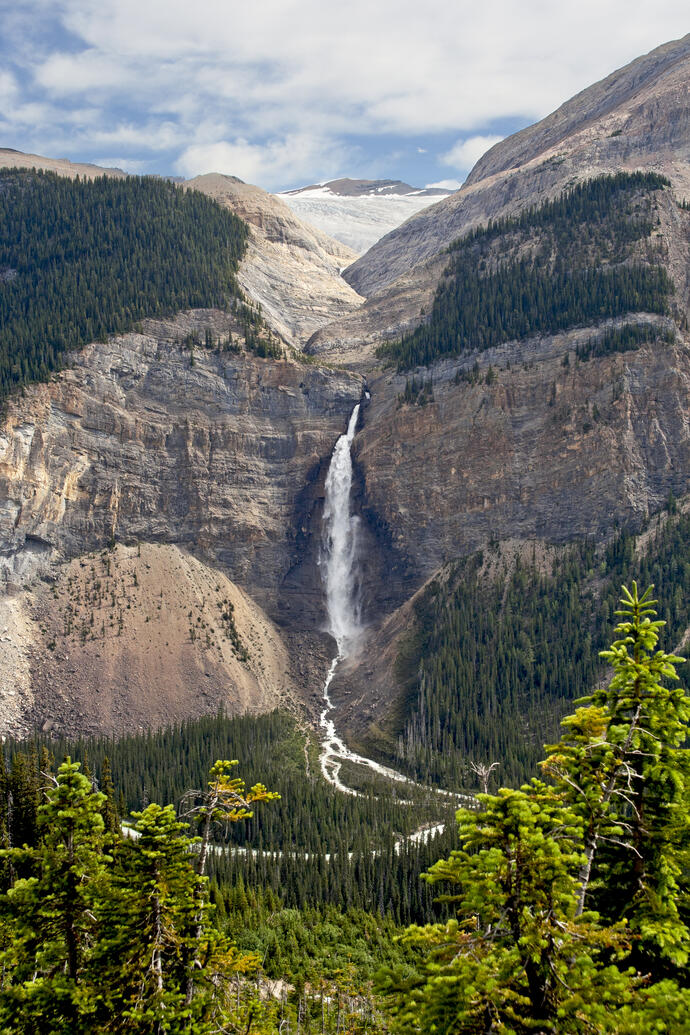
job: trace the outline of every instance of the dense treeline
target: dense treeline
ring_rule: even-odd
[[[484,559],[481,553],[456,564],[447,582],[433,581],[416,606],[416,629],[401,646],[396,670],[401,689],[411,699],[413,712],[398,740],[398,759],[425,781],[439,781],[443,786],[476,785],[468,763],[500,762],[497,780],[518,783],[534,770],[544,744],[556,736],[559,719],[577,698],[586,693],[604,675],[598,653],[609,640],[619,586],[628,571],[642,584],[657,586],[661,617],[668,622],[670,642],[678,642],[690,624],[690,515],[678,513],[672,501],[669,515],[651,535],[643,551],[635,552],[636,536],[621,534],[602,552],[587,543],[573,545],[554,560],[547,574],[535,559],[508,561],[506,575],[488,579],[482,571]]]
[[[669,184],[657,174],[620,174],[593,179],[564,192],[558,199],[474,231],[450,247],[450,261],[437,290],[430,317],[410,335],[380,348],[380,355],[397,363],[399,370],[426,365],[443,356],[452,356],[540,333],[551,333],[636,311],[664,314],[674,286],[663,267],[658,265],[659,249],[648,240],[642,254],[639,243],[650,238],[654,225],[654,193]]]
[[[585,361],[589,359],[611,354],[632,351],[647,343],[654,341],[660,341],[671,345],[675,340],[675,336],[671,330],[663,330],[654,324],[644,323],[626,323],[620,327],[609,329],[599,336],[592,338],[576,347],[576,354],[577,358]]]
[[[173,807],[151,804],[133,816],[135,836],[122,836],[108,764],[102,761],[102,792],[69,758],[55,771],[46,747],[27,756],[13,751],[0,798],[0,1032],[28,1035],[114,1032],[165,1035],[229,1033],[328,1035],[423,1035],[510,1031],[519,1034],[599,1031],[619,1035],[685,1031],[689,1006],[688,795],[690,768],[687,741],[690,700],[676,681],[679,658],[657,649],[656,602],[633,585],[624,594],[613,644],[601,657],[614,673],[563,721],[561,738],[547,749],[540,776],[520,788],[479,795],[475,807],[458,812],[458,831],[430,850],[391,851],[372,842],[366,858],[341,852],[318,860],[333,889],[333,905],[313,905],[305,858],[286,868],[287,855],[248,854],[255,868],[231,871],[241,857],[212,849],[212,829],[245,823],[250,809],[274,807],[275,794],[259,783],[248,790],[229,762],[217,761],[199,793],[184,796],[179,810],[198,836],[190,840]],[[351,887],[367,888],[370,875],[382,874],[396,899],[364,911],[350,897]],[[442,884],[441,906],[425,910],[417,874],[420,861],[428,866],[424,888],[430,896]],[[19,847],[12,831],[17,807],[31,820],[30,838]],[[612,550],[612,560],[630,559],[632,540],[620,538]],[[666,545],[678,541],[680,520],[658,531]],[[286,903],[284,891],[302,887],[299,909]],[[417,918],[400,942],[396,917]]]
[[[451,841],[453,803],[406,788],[377,785],[375,796],[355,797],[341,794],[323,781],[313,750],[308,777],[305,758],[305,735],[286,712],[257,717],[206,717],[155,733],[110,740],[69,741],[37,739],[25,745],[5,745],[5,765],[0,775],[0,824],[10,845],[36,842],[38,809],[46,787],[45,774],[66,756],[77,758],[125,820],[131,810],[145,808],[151,800],[179,804],[187,791],[204,787],[210,758],[223,757],[240,758],[242,773],[250,784],[261,780],[282,795],[279,800],[238,824],[216,830],[217,842],[234,850],[213,855],[209,862],[217,903],[225,902],[229,913],[235,887],[270,890],[285,908],[340,904],[389,916],[397,923],[423,922],[437,915],[430,890],[418,881],[419,874]],[[427,844],[395,843],[422,824],[448,820],[447,833]],[[398,802],[395,793],[417,799],[413,805]]]
[[[211,900],[206,868],[212,826],[242,823],[248,810],[275,797],[260,784],[248,791],[228,762],[215,762],[204,793],[189,815],[192,837],[171,806],[152,804],[134,816],[133,836],[123,837],[114,810],[112,793],[100,793],[69,758],[54,773],[46,768],[39,776],[40,791],[34,839],[20,846],[7,845],[5,812],[0,857],[0,1031],[9,1035],[65,1035],[112,1032],[170,1035],[236,1032],[312,1031],[382,1030],[371,993],[371,971],[375,960],[401,963],[410,952],[394,945],[392,920],[355,912],[309,910],[303,926],[299,912],[285,909],[271,892],[237,886],[232,897],[230,914],[216,892]],[[274,971],[295,981],[278,996],[269,996],[265,976]],[[252,946],[244,949],[233,940],[234,933]]]
[[[237,758],[249,784],[261,780],[279,792],[282,798],[238,828],[230,827],[226,834],[230,842],[256,848],[314,853],[369,850],[372,840],[391,839],[394,831],[402,834],[414,830],[424,818],[438,816],[439,803],[419,794],[416,806],[401,805],[395,794],[409,799],[410,790],[386,786],[377,787],[377,796],[357,798],[339,793],[322,779],[315,747],[287,713],[278,711],[268,715],[235,717],[211,716],[186,722],[165,730],[115,739],[66,740],[38,738],[29,744],[4,746],[10,770],[14,753],[34,756],[36,768],[45,750],[58,761],[68,755],[82,762],[100,784],[103,778],[103,764],[106,757],[118,794],[118,805],[123,816],[154,801],[178,803],[187,791],[204,786],[210,758]],[[306,772],[305,748],[307,744],[310,758],[310,776]]]
[[[210,863],[209,871],[214,881],[214,901],[223,902],[225,911],[231,913],[238,887],[269,889],[284,908],[322,908],[332,905],[387,917],[397,924],[430,922],[445,912],[443,906],[435,903],[435,895],[418,877],[441,852],[449,851],[455,843],[453,811],[449,809],[446,830],[426,843],[402,843],[396,850],[389,832],[383,828],[378,836],[372,836],[367,847],[349,854],[345,837],[338,849],[327,857],[320,851],[307,858],[298,852],[272,856],[270,852],[216,854]]]
[[[241,296],[234,274],[247,244],[247,224],[199,192],[182,190],[167,181],[152,177],[68,179],[52,173],[1,169],[0,175],[0,399],[18,386],[45,378],[64,364],[66,351],[132,328],[139,319],[196,307],[225,307]]]

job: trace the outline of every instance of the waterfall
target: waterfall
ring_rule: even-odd
[[[357,404],[351,414],[346,433],[340,436],[334,448],[325,484],[325,501],[323,517],[323,550],[321,567],[326,599],[329,629],[337,644],[339,661],[355,650],[362,632],[358,594],[357,547],[359,518],[351,512],[350,500],[352,483],[352,466],[351,449],[361,405]]]
[[[339,777],[343,762],[352,762],[398,783],[413,784],[407,776],[350,750],[338,734],[331,713],[335,709],[329,692],[338,664],[356,651],[362,632],[358,590],[357,545],[359,518],[351,512],[352,463],[351,450],[360,409],[359,403],[352,412],[346,433],[340,436],[334,448],[325,484],[325,503],[323,517],[323,551],[320,563],[325,592],[329,629],[337,643],[337,653],[332,660],[323,688],[324,707],[320,716],[320,724],[323,734],[321,745],[320,764],[324,778],[341,792],[357,797],[362,793],[347,786]]]

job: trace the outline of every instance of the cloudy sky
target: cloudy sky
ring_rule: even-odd
[[[189,176],[213,170],[231,173],[275,191],[344,175],[369,178],[392,177],[419,184],[443,182],[457,186],[483,151],[503,136],[546,115],[570,96],[637,56],[690,30],[687,0],[563,0],[443,0],[242,0],[0,0],[0,146],[52,156],[119,166],[131,172],[153,172]]]

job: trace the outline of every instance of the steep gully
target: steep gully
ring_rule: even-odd
[[[364,632],[361,620],[358,592],[357,548],[359,517],[351,511],[352,465],[351,449],[357,427],[361,403],[357,403],[351,414],[347,430],[336,442],[325,483],[325,503],[323,517],[323,548],[321,566],[330,632],[337,644],[337,652],[331,663],[323,689],[324,706],[320,718],[322,733],[320,764],[324,778],[339,791],[354,796],[361,796],[359,792],[344,783],[340,775],[343,762],[348,761],[367,768],[388,779],[458,799],[467,797],[425,787],[416,783],[400,772],[350,750],[338,734],[331,713],[335,707],[328,693],[338,665],[361,647]],[[409,840],[418,840],[443,830],[443,824],[431,828],[424,826],[411,836]]]

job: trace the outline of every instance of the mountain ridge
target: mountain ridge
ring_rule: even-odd
[[[426,258],[363,302],[349,287],[343,304],[337,266],[347,249],[321,238],[290,213],[285,203],[233,177],[212,174],[192,181],[249,222],[255,258],[239,270],[247,293],[262,302],[265,319],[298,348],[313,326],[307,356],[257,355],[228,311],[189,311],[167,321],[144,322],[140,333],[86,346],[54,380],[12,398],[0,441],[0,550],[15,603],[30,583],[88,550],[146,541],[190,552],[210,570],[218,570],[273,622],[295,668],[290,685],[302,714],[317,716],[328,651],[320,567],[325,478],[333,448],[358,401],[362,403],[353,448],[353,505],[360,518],[362,614],[369,631],[367,656],[386,652],[386,672],[395,671],[394,643],[407,635],[414,593],[455,560],[508,540],[522,554],[535,542],[562,547],[582,536],[604,542],[616,527],[638,527],[670,499],[690,492],[688,321],[690,297],[690,214],[661,180],[648,209],[633,191],[616,214],[602,208],[591,236],[585,223],[564,249],[538,227],[522,238],[508,222],[476,260],[481,281],[506,264],[539,271],[541,288],[577,258],[577,269],[656,265],[673,284],[655,304],[623,312],[602,300],[574,314],[567,328],[532,323],[509,341],[510,322],[486,342],[462,341],[461,355],[449,350],[422,369],[383,367],[375,345],[428,319],[437,285],[452,259],[437,244],[469,197],[521,210],[560,194],[564,177],[582,181],[618,162],[624,172],[664,138],[669,145],[653,159],[672,172],[677,191],[686,171],[687,90],[678,92],[687,57],[678,58],[657,81],[648,80],[631,111],[637,137],[615,132],[622,107],[569,138],[569,153],[523,165],[519,175],[499,172],[436,204],[394,233],[406,240],[424,223],[435,228]],[[365,659],[340,669],[332,685],[338,723],[357,701],[362,715],[348,725],[360,736],[386,705],[386,676],[376,677],[376,700],[371,699]],[[606,252],[608,219],[625,229],[625,204],[639,214],[641,229],[617,255]],[[324,299],[305,270],[305,257],[335,292]],[[668,117],[680,111],[672,131],[648,118],[656,103]],[[344,314],[335,324],[328,315],[337,305]],[[59,683],[59,666],[50,666],[50,682]]]
[[[295,196],[314,191],[326,190],[335,195],[346,196],[387,196],[391,195],[446,196],[451,192],[442,188],[419,188],[400,180],[385,179],[371,180],[344,177],[338,179],[283,191],[280,195]]]
[[[687,100],[687,83],[690,72],[690,35],[654,50],[578,94],[555,113],[495,145],[477,162],[460,191],[417,215],[382,239],[344,273],[347,280],[367,299],[474,227],[558,194],[569,181],[621,170],[647,169],[667,175],[682,198],[690,195],[690,113]],[[599,111],[601,92],[609,92],[620,82],[622,98],[613,109],[610,104]],[[567,112],[568,137],[561,132],[549,135],[558,113]],[[649,66],[649,75],[637,81],[635,75]],[[592,103],[594,114],[582,106]]]

